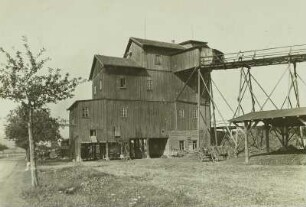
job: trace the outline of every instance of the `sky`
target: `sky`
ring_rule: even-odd
[[[220,50],[226,53],[247,50],[302,44],[306,44],[306,29],[304,22],[306,18],[306,1],[302,0],[258,0],[254,1],[238,0],[131,0],[127,1],[121,0],[25,0],[0,0],[0,46],[9,49],[13,48],[17,49],[21,48],[21,36],[27,36],[32,49],[36,51],[44,46],[47,50],[47,55],[52,58],[49,66],[59,68],[75,77],[88,78],[94,54],[101,54],[122,57],[129,37],[137,37],[170,42],[174,40],[178,42],[194,39],[208,42],[209,46]],[[237,104],[239,81],[239,70],[229,71],[213,72],[212,76],[218,87],[234,108]],[[256,68],[251,71],[269,93],[287,66],[282,64],[277,66]],[[56,105],[49,105],[53,115],[68,119],[68,113],[67,109],[75,100],[91,98],[91,90],[90,83],[85,83],[77,88],[74,99],[63,101]],[[3,137],[3,126],[5,122],[5,118],[10,110],[14,109],[17,105],[9,101],[0,100],[0,137]],[[280,103],[288,90],[288,77],[287,76],[277,89],[274,98]],[[215,91],[216,102],[226,119],[231,118],[231,114],[222,101],[221,96]],[[305,95],[306,85],[300,82],[301,105],[305,107],[306,101]],[[297,66],[299,75],[306,80],[306,65],[302,63]],[[259,99],[264,100],[264,96],[258,89],[254,89],[258,94]],[[63,137],[68,137],[68,130],[63,131]],[[217,119],[221,119],[219,114]]]

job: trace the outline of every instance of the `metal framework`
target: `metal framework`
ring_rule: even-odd
[[[285,47],[267,48],[268,49],[246,51],[242,52],[224,54],[221,56],[199,57],[199,66],[184,71],[191,71],[188,78],[176,99],[177,101],[189,82],[196,73],[197,77],[198,126],[199,138],[200,140],[200,120],[202,117],[204,124],[205,122],[201,112],[201,94],[207,92],[211,103],[212,127],[215,139],[215,143],[217,143],[217,128],[216,117],[216,111],[221,118],[223,123],[228,123],[221,127],[225,129],[229,136],[236,145],[238,145],[238,138],[236,132],[236,137],[233,136],[231,131],[233,128],[224,118],[214,99],[213,92],[213,85],[233,114],[233,118],[245,114],[246,110],[242,106],[242,102],[247,92],[251,95],[251,112],[262,111],[267,103],[271,102],[275,109],[283,109],[287,103],[288,108],[300,107],[298,79],[299,79],[306,85],[297,72],[297,63],[306,62],[306,44]],[[213,80],[208,83],[204,79],[203,74],[211,72],[215,70],[228,70],[231,69],[240,69],[240,80],[238,96],[238,106],[234,111]],[[279,65],[281,64],[287,64],[287,68],[271,92],[269,94],[255,77],[251,74],[251,68],[262,66]],[[285,76],[286,72],[289,72],[289,89],[286,97],[281,107],[278,107],[271,97],[283,77]],[[244,124],[245,139],[246,162],[248,162],[248,153],[247,138],[249,135],[249,131],[259,123],[257,122],[253,123],[249,122]],[[254,85],[257,85],[266,96],[266,100],[261,103],[257,98],[254,92]],[[214,59],[214,63],[207,64],[209,59]],[[295,99],[295,104],[291,97],[292,91]],[[302,130],[300,128],[300,136],[303,137]],[[283,137],[288,135],[285,133],[281,133]]]

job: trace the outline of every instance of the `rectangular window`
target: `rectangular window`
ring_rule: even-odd
[[[100,80],[99,83],[99,89],[102,90],[102,80]]]
[[[96,95],[97,91],[97,89],[95,85],[94,87],[94,95]]]
[[[193,150],[197,149],[197,140],[193,140],[192,144],[193,142]]]
[[[194,119],[198,118],[198,110],[196,109],[194,109],[192,115]]]
[[[96,136],[97,132],[96,134],[96,130],[90,130],[90,136]]]
[[[122,88],[126,88],[126,78],[124,77],[120,77],[119,82],[119,87]]]
[[[180,109],[179,108],[178,113],[179,118],[184,118],[184,109]]]
[[[184,141],[182,140],[180,141],[179,142],[179,148],[180,150],[184,150],[185,149],[184,146]]]
[[[127,116],[127,108],[125,107],[124,106],[121,110],[121,117],[126,118]]]
[[[73,125],[75,124],[75,116],[73,111],[71,111],[70,114],[70,124]]]
[[[149,78],[147,80],[147,90],[150,91],[152,90],[152,80],[153,79]]]
[[[161,55],[155,55],[155,62],[154,60],[155,65],[161,65]]]
[[[88,107],[83,107],[82,110],[82,117],[84,118],[88,118],[89,116],[89,111]]]

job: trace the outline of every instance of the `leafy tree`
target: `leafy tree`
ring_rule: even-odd
[[[18,107],[17,109],[11,110],[7,118],[7,124],[5,127],[5,132],[6,138],[15,141],[16,145],[26,150],[28,156],[29,149],[28,130],[28,108],[24,107]],[[33,140],[35,144],[41,141],[57,141],[61,136],[59,131],[60,125],[61,120],[51,117],[49,109],[38,109],[33,112],[32,123],[33,121]]]
[[[0,151],[4,151],[5,150],[9,148],[5,145],[0,143]]]
[[[5,62],[0,67],[0,97],[6,99],[19,103],[24,107],[27,108],[28,124],[28,131],[29,145],[31,168],[32,186],[37,186],[38,184],[34,150],[33,125],[33,111],[40,109],[48,103],[56,103],[62,100],[73,97],[73,93],[77,85],[81,82],[81,78],[70,78],[69,74],[62,75],[60,69],[54,69],[50,68],[46,71],[46,63],[51,59],[47,57],[44,57],[45,49],[41,49],[36,55],[32,52],[27,40],[24,36],[23,39],[24,52],[19,51],[19,50],[12,54],[3,48],[0,48],[0,54],[4,55]]]

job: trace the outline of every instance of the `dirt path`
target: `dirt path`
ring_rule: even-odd
[[[0,159],[0,207],[14,207],[25,206],[25,203],[21,197],[21,193],[22,187],[26,185],[30,185],[30,176],[29,171],[25,171],[25,164],[24,157],[13,157],[11,158],[4,158]]]

